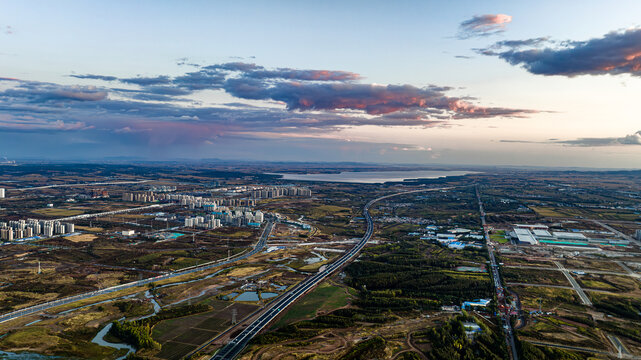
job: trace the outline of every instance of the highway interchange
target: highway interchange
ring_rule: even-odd
[[[363,210],[363,214],[367,223],[367,230],[359,242],[348,252],[319,272],[303,281],[271,303],[268,309],[239,334],[226,345],[219,350],[211,359],[214,360],[230,360],[236,358],[242,351],[249,341],[261,331],[288,307],[305,294],[311,290],[333,273],[355,258],[367,243],[373,234],[374,228],[372,219],[368,209],[375,203],[384,199],[396,196],[420,192],[444,190],[449,188],[431,188],[391,194],[374,199],[367,203]]]

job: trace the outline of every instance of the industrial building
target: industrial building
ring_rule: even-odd
[[[629,241],[623,239],[607,238],[591,238],[586,236],[582,231],[576,230],[571,232],[563,231],[550,231],[548,226],[539,224],[533,225],[515,224],[513,231],[508,234],[521,245],[552,245],[575,246],[595,246],[600,245],[623,246],[629,245]],[[590,232],[588,229],[586,233]]]

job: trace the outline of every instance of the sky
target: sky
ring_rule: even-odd
[[[612,2],[596,1],[569,2],[461,1],[109,1],[0,1],[0,158],[55,160],[145,159],[149,160],[206,159],[277,161],[349,161],[404,164],[507,165],[618,168],[641,168],[641,122],[637,111],[641,88],[641,2],[633,0]]]

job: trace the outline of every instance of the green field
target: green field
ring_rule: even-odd
[[[84,213],[84,212],[80,210],[76,210],[59,208],[44,208],[42,209],[32,210],[33,213],[45,216],[60,216],[62,217],[79,215]]]
[[[623,221],[639,221],[641,216],[632,212],[624,210],[602,209],[577,208],[571,207],[560,207],[538,206],[529,207],[539,215],[545,217],[554,217],[567,218],[582,217],[592,219],[614,220]]]
[[[491,234],[490,235],[491,240],[495,242],[501,243],[501,244],[509,242],[507,241],[509,240],[505,238],[505,232],[504,230],[501,230],[494,232]]]
[[[317,311],[328,311],[348,305],[348,295],[345,289],[331,284],[326,281],[318,286],[315,290],[303,297],[303,299],[294,304],[274,325],[273,328],[278,328],[291,323],[305,319],[310,319],[316,316]]]

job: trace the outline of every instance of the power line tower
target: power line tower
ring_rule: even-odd
[[[42,274],[42,271],[40,262],[38,259],[38,267],[37,274]]]
[[[234,325],[237,323],[237,310],[238,309],[234,308],[232,310],[232,318],[231,322],[233,326]]]

